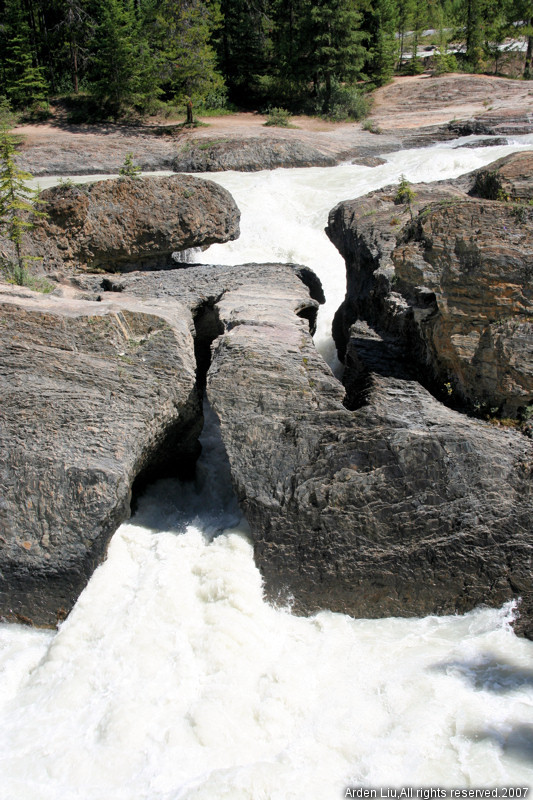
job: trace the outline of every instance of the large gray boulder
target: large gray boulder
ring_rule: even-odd
[[[40,209],[47,216],[37,220],[34,228],[27,236],[27,250],[29,254],[39,257],[42,269],[47,272],[65,268],[80,271],[118,271],[175,267],[172,253],[195,247],[205,247],[217,242],[225,242],[239,237],[240,213],[230,193],[212,182],[186,175],[164,177],[119,178],[78,185],[60,185],[42,192]],[[9,248],[9,243],[3,241],[4,248]]]
[[[251,525],[256,560],[264,577],[266,594],[273,600],[290,600],[294,609],[304,614],[325,608],[364,617],[399,616],[466,611],[481,603],[498,604],[517,596],[523,597],[522,629],[531,635],[532,492],[533,443],[515,431],[501,430],[445,408],[403,368],[397,350],[366,327],[352,334],[357,346],[348,348],[352,384],[347,409],[343,403],[344,390],[315,351],[307,326],[297,317],[297,296],[268,283],[260,299],[246,285],[225,293],[216,307],[225,330],[215,343],[207,383],[208,397],[218,416],[238,498]]]
[[[280,303],[288,274],[303,327],[315,318],[318,303],[309,297],[308,283],[316,295],[320,287],[310,271],[286,265],[249,265],[242,267],[193,267],[188,269],[111,275],[80,275],[65,279],[54,295],[43,296],[35,292],[0,284],[0,389],[2,397],[0,436],[0,618],[51,626],[68,613],[101,558],[114,531],[129,514],[132,491],[166,473],[191,478],[199,450],[198,438],[202,425],[201,400],[211,341],[222,331],[215,305],[225,292],[245,286],[260,299],[265,282],[279,285]]]

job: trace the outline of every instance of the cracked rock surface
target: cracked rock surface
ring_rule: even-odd
[[[344,353],[352,322],[362,319],[378,330],[396,337],[403,345],[421,381],[444,396],[447,392],[470,408],[524,421],[533,402],[533,210],[528,202],[533,198],[533,153],[515,153],[469,175],[448,183],[412,185],[415,196],[410,206],[396,202],[396,187],[388,187],[355,200],[342,203],[330,212],[327,233],[347,262],[347,295],[334,323],[334,334],[339,350]]]
[[[498,604],[520,594],[524,598],[522,624],[525,631],[530,624],[532,476],[533,444],[515,431],[502,431],[444,407],[407,372],[393,347],[363,324],[358,333],[358,348],[351,354],[351,369],[362,401],[352,412],[343,405],[343,390],[314,349],[309,332],[273,291],[267,294],[258,313],[257,300],[241,289],[226,293],[218,308],[225,331],[215,342],[207,383],[208,398],[218,415],[238,498],[251,525],[256,560],[264,576],[266,592],[271,599],[291,599],[295,610],[306,613],[325,608],[366,617],[417,615],[465,611],[480,603]]]
[[[120,276],[88,275],[65,279],[54,296],[0,284],[0,382],[2,397],[0,436],[0,617],[51,626],[69,611],[101,558],[116,527],[129,516],[133,484],[168,474],[191,476],[199,450],[197,440],[202,427],[201,392],[209,359],[209,342],[220,333],[214,305],[229,290],[259,297],[264,293],[264,281],[277,287],[278,299],[293,311],[297,324],[306,329],[318,306],[298,274],[312,284],[308,270],[284,265],[250,265],[243,267],[195,267],[184,270],[132,273]]]

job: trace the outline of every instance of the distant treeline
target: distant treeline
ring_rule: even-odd
[[[457,69],[457,57],[450,53],[450,42],[462,41],[467,51],[460,57],[460,67],[469,71],[498,70],[499,46],[508,36],[524,37],[530,46],[522,55],[521,73],[530,78],[532,54],[532,0],[286,0],[0,0],[0,105],[32,114],[45,114],[50,97],[65,97],[71,114],[86,117],[119,117],[128,113],[152,114],[190,99],[196,109],[219,109],[232,106],[262,108],[277,106],[335,117],[361,116],[365,109],[363,91],[385,84],[396,71],[421,72],[421,54],[429,40],[439,48],[433,66],[438,73]],[[422,34],[432,28],[431,37]]]

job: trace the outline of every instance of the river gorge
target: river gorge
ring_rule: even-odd
[[[200,462],[193,482],[168,479],[154,484],[139,498],[137,512],[114,535],[107,554],[58,632],[5,624],[0,626],[0,755],[4,800],[198,800],[206,798],[241,800],[325,800],[345,796],[346,787],[429,787],[533,786],[533,697],[532,642],[515,636],[511,623],[518,610],[512,602],[500,608],[478,608],[464,615],[411,618],[358,619],[324,610],[311,617],[291,615],[291,601],[266,603],[247,528],[231,487],[229,468],[215,416],[207,407]],[[315,344],[336,374],[341,374],[330,333],[333,316],[346,295],[345,262],[324,233],[330,208],[406,177],[411,183],[453,179],[515,151],[533,148],[533,136],[523,136],[506,146],[462,148],[457,141],[386,155],[383,165],[215,173],[208,176],[231,192],[242,214],[240,238],[187,254],[191,260],[211,265],[291,262],[312,268],[322,282],[327,301],[319,312]],[[42,187],[58,179],[41,178]]]

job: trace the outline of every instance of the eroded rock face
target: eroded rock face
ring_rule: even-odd
[[[470,195],[487,199],[498,200],[524,201],[528,203],[533,197],[533,154],[530,150],[513,154],[498,160],[486,167],[472,173],[469,182],[471,186],[469,190]]]
[[[119,271],[147,268],[162,268],[176,266],[171,257],[173,252],[235,239],[239,234],[239,211],[229,192],[214,183],[191,177],[177,175],[168,177],[121,178],[80,185],[61,185],[42,192],[43,210],[48,216],[39,221],[30,235],[29,253],[42,257],[42,266],[45,271],[68,268],[87,271]]]
[[[0,299],[2,422],[0,430],[0,616],[50,625],[68,612],[100,559],[114,530],[128,516],[133,480],[144,472],[190,467],[197,454],[197,438],[203,421],[195,381],[195,363],[189,310],[174,303],[172,308],[118,297],[98,303],[3,289]]]
[[[0,387],[2,394],[2,424],[0,428],[0,618],[52,625],[68,612],[104,554],[111,535],[129,513],[133,481],[153,480],[164,473],[191,476],[198,453],[198,436],[202,427],[201,394],[208,365],[210,343],[222,330],[215,304],[229,291],[255,297],[259,307],[265,283],[279,286],[279,302],[295,308],[299,324],[308,330],[319,303],[310,298],[307,283],[317,295],[320,284],[297,266],[252,264],[241,267],[193,267],[183,270],[132,273],[118,276],[80,275],[62,283],[63,296],[42,296],[29,290],[0,286]]]
[[[251,527],[256,559],[264,577],[266,592],[272,600],[292,598],[294,609],[306,613],[325,608],[366,617],[465,611],[480,603],[498,604],[519,594],[524,597],[524,630],[531,622],[531,479],[533,444],[524,436],[467,418],[441,405],[404,368],[396,350],[366,327],[352,333],[348,349],[352,398],[358,398],[350,412],[343,404],[344,391],[316,352],[308,332],[287,295],[280,297],[279,287],[269,284],[259,305],[245,285],[224,294],[217,306],[224,331],[214,345],[207,385],[209,399],[219,417],[237,494]]]
[[[375,328],[402,339],[421,378],[437,392],[452,394],[470,407],[519,418],[524,416],[533,401],[533,210],[524,202],[486,200],[472,195],[502,192],[521,201],[533,196],[533,184],[530,178],[533,156],[529,153],[512,155],[454,184],[420,185],[411,187],[417,193],[410,212],[408,206],[395,204],[395,189],[390,187],[354,201],[339,204],[330,214],[327,232],[347,262],[347,297],[335,321],[335,335],[339,348],[344,351],[352,322],[363,319]]]

